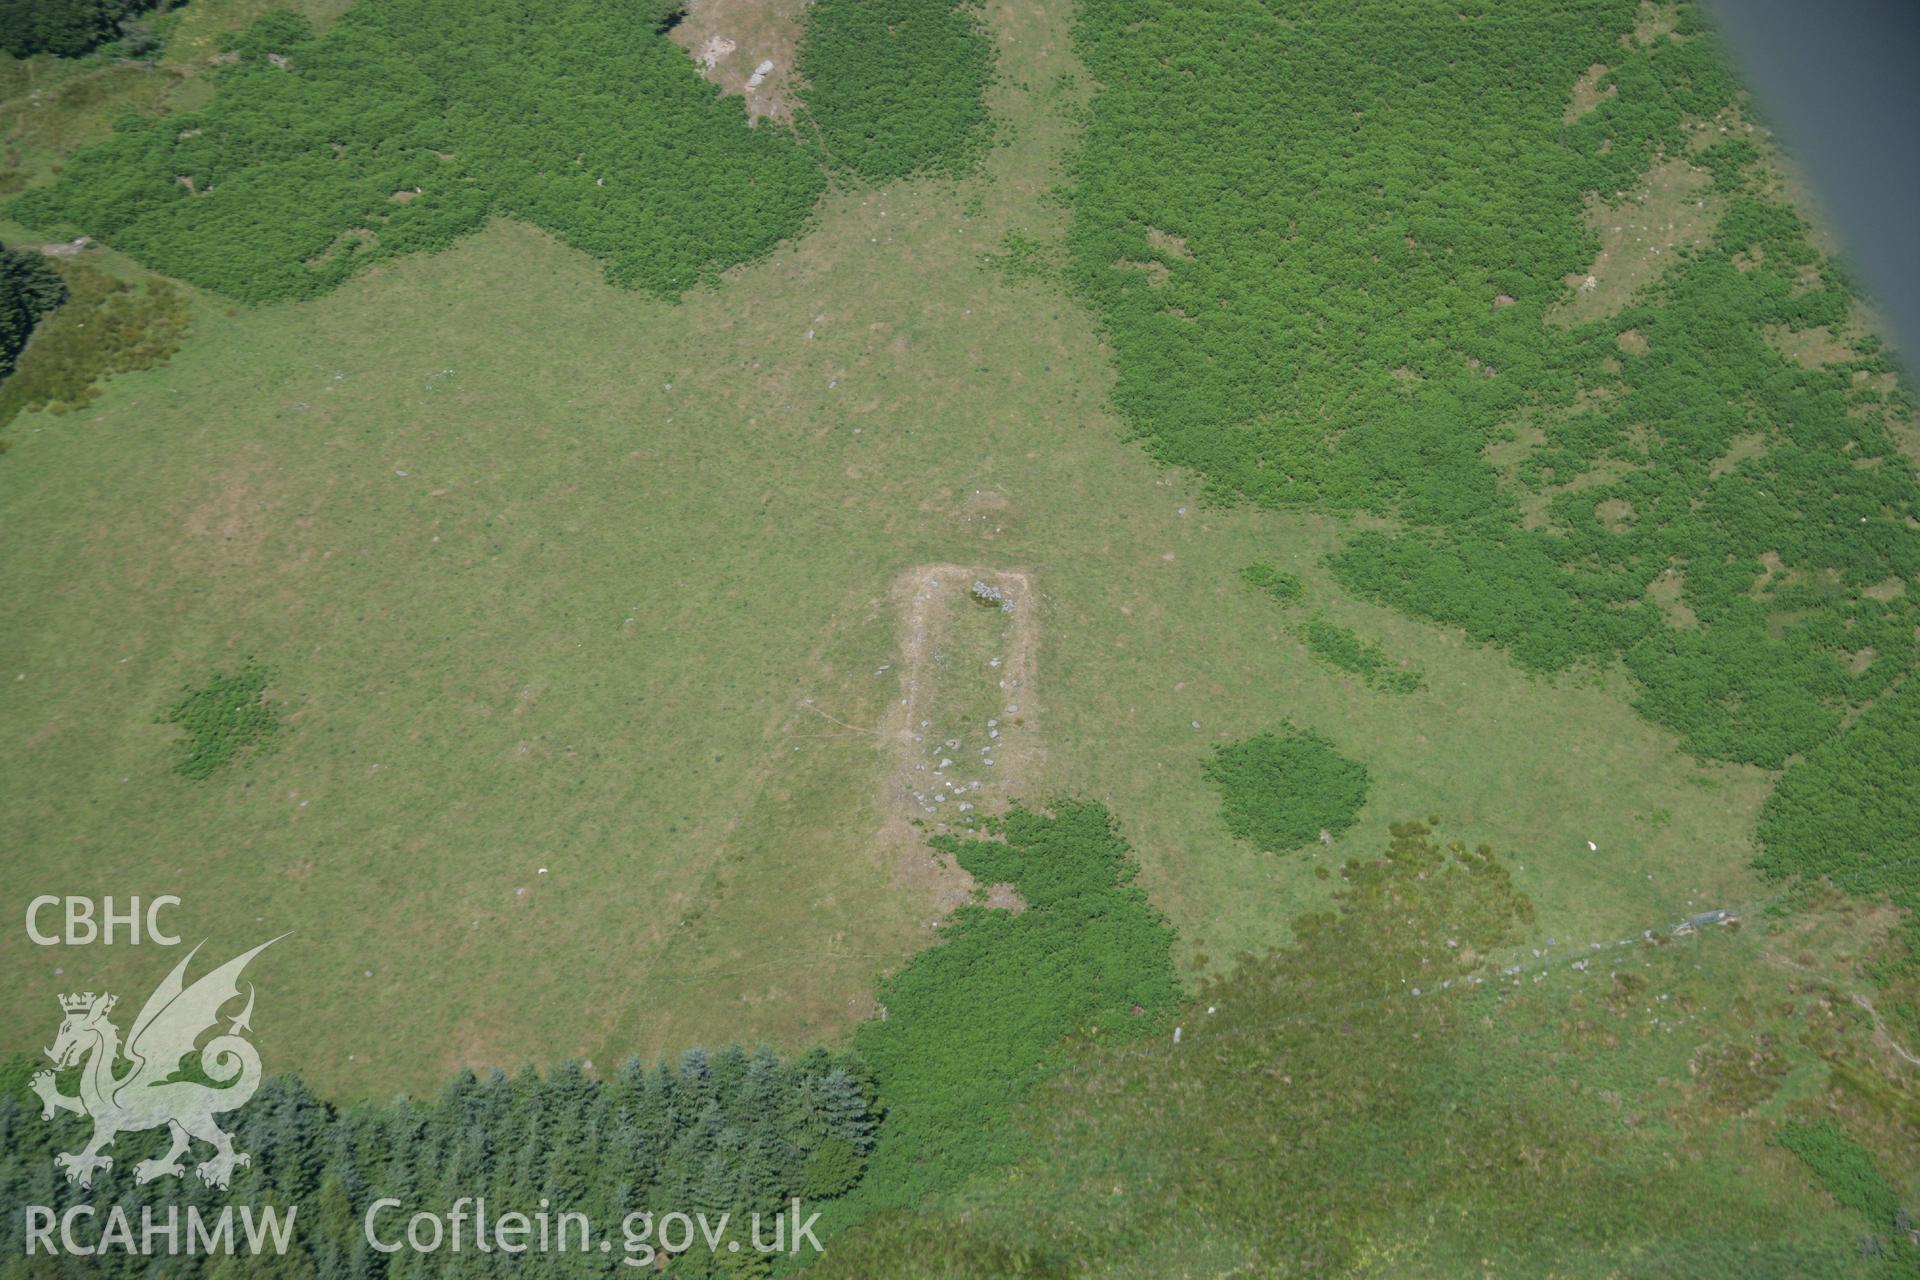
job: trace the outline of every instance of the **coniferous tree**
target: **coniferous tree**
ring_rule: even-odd
[[[67,288],[56,270],[41,254],[0,246],[0,379],[11,372],[18,357],[39,321],[67,299]]]
[[[118,36],[122,22],[146,6],[145,0],[0,0],[0,48],[20,59],[47,52],[62,57],[76,57]]]
[[[42,1122],[25,1089],[28,1071],[14,1072],[0,1098],[0,1192],[21,1204],[118,1206],[137,1224],[144,1209],[193,1206],[212,1216],[229,1204],[299,1206],[295,1245],[285,1258],[216,1259],[197,1269],[148,1271],[137,1256],[99,1255],[86,1272],[110,1280],[171,1280],[176,1275],[262,1275],[277,1280],[431,1280],[579,1274],[567,1255],[377,1253],[366,1242],[363,1216],[375,1199],[394,1198],[405,1208],[381,1223],[386,1240],[404,1232],[406,1216],[418,1209],[441,1213],[462,1197],[485,1198],[489,1213],[582,1212],[599,1232],[616,1231],[630,1212],[724,1214],[742,1234],[752,1213],[776,1213],[794,1196],[821,1198],[846,1192],[852,1181],[807,1176],[808,1162],[825,1146],[850,1156],[852,1148],[830,1133],[870,1134],[845,1105],[858,1098],[858,1064],[818,1052],[791,1064],[765,1050],[684,1054],[679,1066],[626,1064],[611,1082],[599,1082],[571,1063],[547,1075],[459,1072],[428,1103],[402,1098],[339,1110],[314,1097],[295,1076],[269,1078],[234,1121],[236,1144],[254,1157],[226,1193],[210,1187],[190,1174],[138,1183],[131,1174],[138,1160],[165,1150],[165,1132],[122,1134],[113,1167],[88,1194],[67,1186],[52,1158],[79,1138],[73,1126]],[[715,1259],[700,1240],[672,1265],[677,1276],[761,1274],[755,1261],[742,1273],[729,1252]],[[24,1262],[20,1219],[0,1218],[0,1250]],[[7,1280],[20,1276],[18,1266],[0,1271]]]

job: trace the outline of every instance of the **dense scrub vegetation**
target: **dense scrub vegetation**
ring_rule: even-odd
[[[1878,1230],[1892,1229],[1901,1210],[1898,1195],[1877,1168],[1871,1155],[1830,1119],[1810,1122],[1796,1122],[1783,1125],[1777,1139],[1806,1164],[1822,1187],[1840,1203],[1863,1213]]]
[[[1682,152],[1688,119],[1729,105],[1735,92],[1709,35],[1627,51],[1612,34],[1632,27],[1631,4],[1488,7],[1404,3],[1393,18],[1310,4],[1283,38],[1278,18],[1251,0],[1194,13],[1092,4],[1084,40],[1103,82],[1077,188],[1077,277],[1105,312],[1120,355],[1122,406],[1161,456],[1200,469],[1214,488],[1277,504],[1398,512],[1418,525],[1409,535],[1363,534],[1333,564],[1346,584],[1508,647],[1522,664],[1544,671],[1624,653],[1644,688],[1640,706],[1703,754],[1776,766],[1836,728],[1844,707],[1874,696],[1914,653],[1908,606],[1865,598],[1864,588],[1920,566],[1912,469],[1884,427],[1891,397],[1855,380],[1892,368],[1878,353],[1809,371],[1775,353],[1761,331],[1840,323],[1850,303],[1787,208],[1742,194],[1721,219],[1713,251],[1679,262],[1655,297],[1605,321],[1567,329],[1545,321],[1598,248],[1581,219],[1584,193],[1626,191],[1658,151]],[[1482,451],[1523,406],[1556,410],[1522,480],[1547,499],[1547,525],[1532,529]],[[1561,121],[1567,88],[1588,64],[1605,59],[1621,90],[1571,125]],[[1681,572],[1694,630],[1664,625],[1646,590],[1666,572]],[[1212,147],[1187,147],[1176,121],[1223,118],[1229,103],[1239,122]],[[1761,433],[1772,447],[1723,471],[1714,467],[1743,433]],[[1770,600],[1752,594],[1767,551],[1784,565]],[[1630,329],[1646,339],[1646,355],[1623,353],[1614,339]],[[1144,260],[1167,269],[1162,285],[1118,263]],[[1877,656],[1865,672],[1848,673],[1847,656],[1871,645]],[[1219,38],[1231,17],[1262,38]],[[1759,264],[1743,272],[1731,259],[1759,245]],[[1210,75],[1183,71],[1204,46]],[[1599,514],[1613,503],[1626,512],[1625,528]],[[1184,254],[1155,248],[1178,235]]]
[[[154,0],[0,0],[0,49],[20,59],[44,52],[67,57],[78,56],[119,37],[124,23],[151,6]]]
[[[1367,797],[1369,781],[1365,766],[1341,754],[1326,738],[1312,732],[1289,729],[1281,734],[1267,733],[1217,748],[1205,767],[1206,776],[1221,790],[1224,825],[1236,836],[1270,852],[1308,847],[1324,833],[1335,837],[1352,825]]]
[[[1023,1153],[1020,1135],[1010,1127],[1012,1108],[1065,1062],[1064,1041],[1105,1042],[1156,1027],[1178,995],[1170,955],[1172,934],[1135,884],[1133,856],[1103,806],[1062,801],[1049,814],[1016,807],[984,837],[937,837],[933,842],[983,885],[1010,883],[1026,905],[1019,913],[973,905],[958,909],[940,941],[883,984],[879,997],[888,1017],[862,1025],[853,1044],[873,1072],[888,1120],[858,1202],[862,1211],[905,1206]]]
[[[947,0],[814,0],[797,61],[807,115],[832,163],[869,180],[885,180],[931,170],[952,170],[972,158],[985,143],[990,125],[983,92],[993,68],[993,55],[971,2]]]
[[[1358,533],[1329,563],[1346,587],[1498,645],[1534,672],[1623,661],[1638,686],[1634,704],[1700,756],[1777,768],[1818,749],[1915,666],[1920,603],[1920,488],[1892,430],[1915,402],[1875,339],[1859,339],[1824,366],[1777,349],[1814,332],[1846,333],[1855,299],[1796,214],[1755,179],[1756,146],[1738,134],[1737,91],[1717,42],[1688,7],[1638,33],[1634,0],[1575,0],[1525,6],[1421,0],[1361,8],[1329,2],[1087,0],[1077,38],[1100,84],[1073,187],[1072,277],[1101,314],[1117,357],[1119,407],[1158,457],[1199,471],[1213,492],[1266,504],[1397,515],[1400,531]],[[1634,209],[1623,199],[1655,163],[1690,159],[1711,174],[1715,218],[1703,248],[1672,247],[1664,274],[1612,316],[1567,323],[1602,241],[1585,217],[1624,222]],[[1878,732],[1864,717],[1841,752],[1881,774],[1920,767],[1911,742]],[[1786,814],[1822,788],[1786,785],[1771,828],[1782,842],[1812,829]],[[1607,69],[1596,104],[1569,119],[1569,88],[1596,62]],[[1920,830],[1920,815],[1902,789],[1875,808],[1888,830]],[[1768,854],[1778,866],[1822,862],[1821,846]],[[1494,446],[1519,456],[1503,469],[1488,457]]]
[[[692,1049],[673,1065],[630,1063],[602,1081],[567,1063],[546,1076],[461,1073],[430,1102],[399,1100],[340,1109],[315,1098],[295,1076],[271,1078],[230,1121],[237,1149],[253,1154],[252,1165],[234,1174],[232,1201],[300,1207],[292,1247],[284,1259],[215,1261],[209,1275],[271,1275],[283,1280],[359,1280],[381,1276],[463,1277],[503,1275],[501,1253],[461,1252],[379,1254],[368,1247],[361,1223],[373,1200],[394,1196],[407,1208],[445,1214],[458,1198],[484,1196],[496,1213],[551,1207],[587,1213],[599,1232],[614,1232],[634,1212],[732,1213],[734,1239],[748,1241],[747,1214],[770,1218],[797,1196],[810,1203],[844,1192],[857,1181],[879,1119],[860,1064],[817,1049],[793,1060],[734,1047],[715,1054]],[[114,1144],[115,1164],[90,1193],[72,1189],[54,1168],[54,1154],[80,1144],[88,1130],[78,1118],[45,1123],[25,1085],[30,1063],[9,1068],[0,1107],[0,1179],[15,1204],[118,1203],[139,1227],[141,1206],[194,1205],[212,1217],[229,1198],[189,1176],[135,1185],[133,1164],[165,1147],[165,1132],[125,1133]],[[98,1277],[201,1274],[198,1259],[155,1260],[115,1253],[87,1259],[80,1274]],[[723,1251],[717,1260],[698,1242],[673,1268],[678,1277],[765,1274],[731,1269],[742,1260]],[[578,1255],[524,1256],[512,1274],[584,1275]],[[24,1265],[23,1214],[12,1212],[0,1226],[0,1242],[15,1267]],[[9,1275],[55,1274],[30,1268]]]
[[[636,11],[573,0],[555,6],[496,0],[452,10],[420,0],[377,0],[354,6],[322,37],[289,12],[271,13],[232,42],[237,61],[221,70],[217,97],[202,112],[123,122],[112,139],[72,157],[56,185],[19,196],[12,215],[31,224],[79,226],[159,270],[248,301],[313,296],[373,259],[446,245],[493,213],[524,218],[606,262],[610,279],[670,296],[763,250],[800,227],[824,183],[816,165],[778,129],[750,130],[737,102],[725,100],[655,28],[672,4],[656,0]]]
[[[1920,684],[1910,679],[1865,712],[1846,734],[1822,744],[1780,781],[1763,810],[1759,833],[1769,852],[1762,865],[1778,872],[1801,871],[1857,884],[1868,878],[1901,876],[1900,866],[1920,862],[1920,828],[1908,820],[1920,804],[1920,771],[1911,767],[1920,757]]]
[[[823,1276],[925,1278],[1096,1275],[1746,1276],[1817,1277],[1908,1275],[1920,1253],[1894,1235],[1884,1185],[1863,1184],[1886,1255],[1863,1259],[1859,1223],[1822,1212],[1811,1178],[1766,1176],[1771,1124],[1750,1110],[1772,1092],[1729,1108],[1712,1087],[1676,1085],[1701,1044],[1745,1047],[1722,1056],[1744,1068],[1753,1055],[1756,1015],[1738,980],[1754,954],[1728,932],[1711,948],[1645,942],[1575,971],[1560,959],[1528,959],[1544,942],[1503,858],[1397,823],[1383,856],[1346,863],[1330,907],[1295,920],[1291,945],[1241,962],[1197,991],[1176,1017],[1184,1036],[1092,1049],[1038,1092],[1028,1114],[1040,1152],[999,1179],[916,1214],[874,1217],[833,1242],[818,1268]],[[1852,1186],[1861,1166],[1856,1148],[1838,1185]],[[1766,1027],[1790,1031],[1797,1023],[1791,1011]]]
[[[1320,501],[1344,510],[1403,506],[1424,519],[1466,518],[1494,499],[1493,477],[1478,455],[1492,419],[1534,390],[1541,314],[1593,250],[1579,222],[1582,192],[1628,188],[1659,145],[1679,146],[1682,109],[1717,105],[1731,89],[1707,41],[1662,45],[1617,74],[1632,85],[1574,128],[1560,124],[1568,87],[1592,61],[1621,54],[1614,33],[1632,26],[1632,0],[1516,6],[1405,1],[1383,10],[1321,2],[1279,6],[1236,0],[1202,6],[1091,0],[1079,25],[1079,46],[1100,84],[1073,191],[1075,277],[1104,314],[1119,356],[1119,405],[1161,457],[1200,470],[1215,489],[1285,506]],[[1472,356],[1501,375],[1490,379],[1467,365]],[[1412,396],[1396,368],[1419,378]],[[1503,292],[1519,305],[1494,308]]]
[[[723,98],[665,35],[676,0],[646,0],[636,8],[571,1],[486,0],[455,10],[423,0],[366,0],[318,37],[299,15],[277,10],[229,41],[235,61],[218,69],[218,96],[200,112],[121,121],[111,140],[71,157],[53,186],[24,193],[8,212],[33,226],[80,228],[160,271],[250,302],[314,296],[376,259],[444,247],[494,214],[525,219],[605,262],[609,280],[672,297],[798,232],[827,181],[821,166],[787,129],[750,127],[737,101]],[[985,139],[984,87],[993,56],[973,12],[946,4],[821,2],[810,11],[803,60],[810,116],[832,162],[868,179],[961,164]]]
[[[1913,977],[1920,960],[1920,681],[1910,678],[1866,711],[1845,733],[1818,746],[1784,775],[1764,804],[1757,833],[1763,850],[1757,864],[1770,875],[1825,878],[1855,894],[1885,895],[1908,912],[1899,956],[1884,966],[1883,977]],[[1910,1032],[1920,1031],[1920,993],[1905,983],[1905,996],[1884,1009]]]
[[[44,256],[28,250],[9,249],[0,243],[0,380],[10,374],[38,323],[66,300],[68,295],[65,283]]]
[[[82,263],[62,262],[54,279],[65,291],[66,301],[37,326],[31,346],[23,353],[13,374],[0,382],[0,428],[24,411],[42,409],[58,413],[81,407],[99,394],[101,383],[114,375],[163,365],[178,348],[188,328],[189,308],[186,290],[166,280],[152,277],[137,285]]]
[[[1382,691],[1400,693],[1412,692],[1424,687],[1424,674],[1416,668],[1396,666],[1380,645],[1362,639],[1350,628],[1316,616],[1303,623],[1299,633],[1315,656],[1335,667],[1360,677],[1371,687]]]
[[[203,780],[230,763],[241,752],[266,746],[281,728],[278,709],[266,696],[270,675],[260,664],[250,663],[237,672],[220,676],[189,692],[161,716],[161,723],[179,726],[183,733],[175,771],[194,780]]]

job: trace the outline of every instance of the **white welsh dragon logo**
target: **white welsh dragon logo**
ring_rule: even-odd
[[[251,949],[186,987],[182,979],[198,945],[180,962],[148,999],[131,1028],[123,1051],[129,1067],[118,1066],[123,1054],[118,1028],[108,1019],[117,997],[89,992],[59,998],[65,1016],[54,1046],[45,1052],[60,1071],[84,1062],[77,1098],[58,1093],[54,1071],[39,1071],[31,1084],[44,1103],[43,1120],[62,1110],[91,1117],[95,1132],[82,1151],[57,1155],[54,1162],[77,1187],[89,1188],[95,1171],[110,1169],[114,1161],[100,1153],[119,1133],[168,1127],[172,1146],[162,1157],[140,1161],[134,1168],[137,1182],[185,1174],[180,1160],[196,1137],[214,1147],[215,1154],[195,1168],[207,1186],[226,1190],[234,1168],[250,1165],[250,1155],[234,1151],[231,1137],[214,1123],[215,1115],[236,1110],[252,1098],[262,1077],[256,1048],[240,1034],[250,1029],[254,993],[249,983],[246,1006],[226,1030],[200,1046],[200,1069],[216,1086],[174,1077],[202,1034],[218,1023],[221,1008],[239,995],[238,978],[245,965],[278,938]]]

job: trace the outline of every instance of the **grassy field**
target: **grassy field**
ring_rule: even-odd
[[[317,301],[237,311],[202,295],[188,345],[163,369],[120,378],[83,414],[19,419],[0,483],[16,550],[0,563],[0,837],[10,854],[5,910],[38,893],[180,893],[179,927],[228,953],[293,928],[258,964],[260,1040],[272,1070],[294,1070],[336,1097],[431,1086],[452,1066],[580,1056],[599,1064],[701,1042],[833,1040],[870,1012],[874,979],[927,943],[957,884],[900,822],[884,725],[901,695],[896,580],[915,565],[948,564],[1027,573],[1037,588],[1034,700],[1043,710],[1032,795],[1099,799],[1119,817],[1188,972],[1218,971],[1234,953],[1285,940],[1288,920],[1326,895],[1317,868],[1382,845],[1388,822],[1436,814],[1449,832],[1511,852],[1544,934],[1578,946],[1762,894],[1748,866],[1763,771],[1697,764],[1625,703],[1613,676],[1535,679],[1455,633],[1343,595],[1319,565],[1361,522],[1201,505],[1196,484],[1151,462],[1109,411],[1110,364],[1090,317],[1047,273],[989,269],[1010,238],[1056,244],[1067,215],[1049,199],[1090,86],[1070,52],[1064,6],[995,0],[997,146],[973,178],[832,193],[805,237],[673,305],[606,286],[596,263],[519,224],[497,223],[446,252],[383,265]],[[1371,802],[1334,847],[1267,858],[1229,837],[1201,768],[1212,747],[1286,722],[1321,733],[1371,771]],[[273,751],[198,784],[177,775],[165,708],[252,657],[271,671],[285,726]],[[62,981],[144,995],[167,959],[144,950],[41,949],[4,932],[6,1052],[44,1045]],[[1316,659],[1293,633],[1294,617],[1240,579],[1254,560],[1303,577],[1308,607],[1425,671],[1423,690],[1381,691]]]

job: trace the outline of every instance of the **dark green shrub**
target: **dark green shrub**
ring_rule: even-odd
[[[905,1205],[1021,1153],[1021,1137],[1010,1125],[1015,1105],[1066,1061],[1062,1043],[1070,1037],[1109,1039],[1155,1025],[1178,996],[1170,955],[1172,933],[1133,881],[1136,864],[1105,809],[1096,804],[1061,802],[1049,814],[1016,808],[984,838],[937,837],[932,844],[956,859],[981,885],[1010,882],[1027,905],[1017,913],[977,906],[959,907],[939,944],[919,954],[879,991],[888,1017],[861,1025],[854,1047],[872,1069],[888,1120],[858,1196],[863,1210]]]
[[[1722,192],[1738,192],[1745,184],[1744,170],[1760,158],[1758,150],[1750,140],[1736,135],[1731,135],[1706,148],[1694,161],[1713,174],[1715,189]]]
[[[1282,734],[1269,733],[1218,747],[1205,768],[1206,776],[1221,790],[1223,819],[1230,832],[1262,849],[1275,851],[1302,848],[1314,842],[1322,830],[1336,836],[1352,825],[1367,797],[1369,782],[1366,767],[1340,754],[1326,738],[1314,733],[1289,729]]]
[[[1871,1155],[1840,1127],[1828,1120],[1783,1124],[1776,1140],[1806,1163],[1824,1189],[1840,1203],[1864,1213],[1878,1229],[1890,1227],[1900,1207],[1897,1193],[1877,1169]]]
[[[1418,669],[1396,669],[1381,646],[1363,640],[1350,628],[1319,618],[1312,618],[1299,631],[1314,656],[1342,670],[1362,677],[1369,686],[1384,691],[1402,693],[1415,691],[1424,686],[1424,677]]]
[[[1271,563],[1257,562],[1244,568],[1241,575],[1245,581],[1281,604],[1295,604],[1304,597],[1304,587],[1297,575],[1277,570]]]
[[[201,688],[192,690],[160,717],[160,723],[177,725],[184,731],[183,751],[174,771],[194,780],[203,780],[233,760],[238,753],[266,745],[280,729],[277,709],[265,697],[270,674],[257,663],[250,663],[235,674],[217,677]]]

